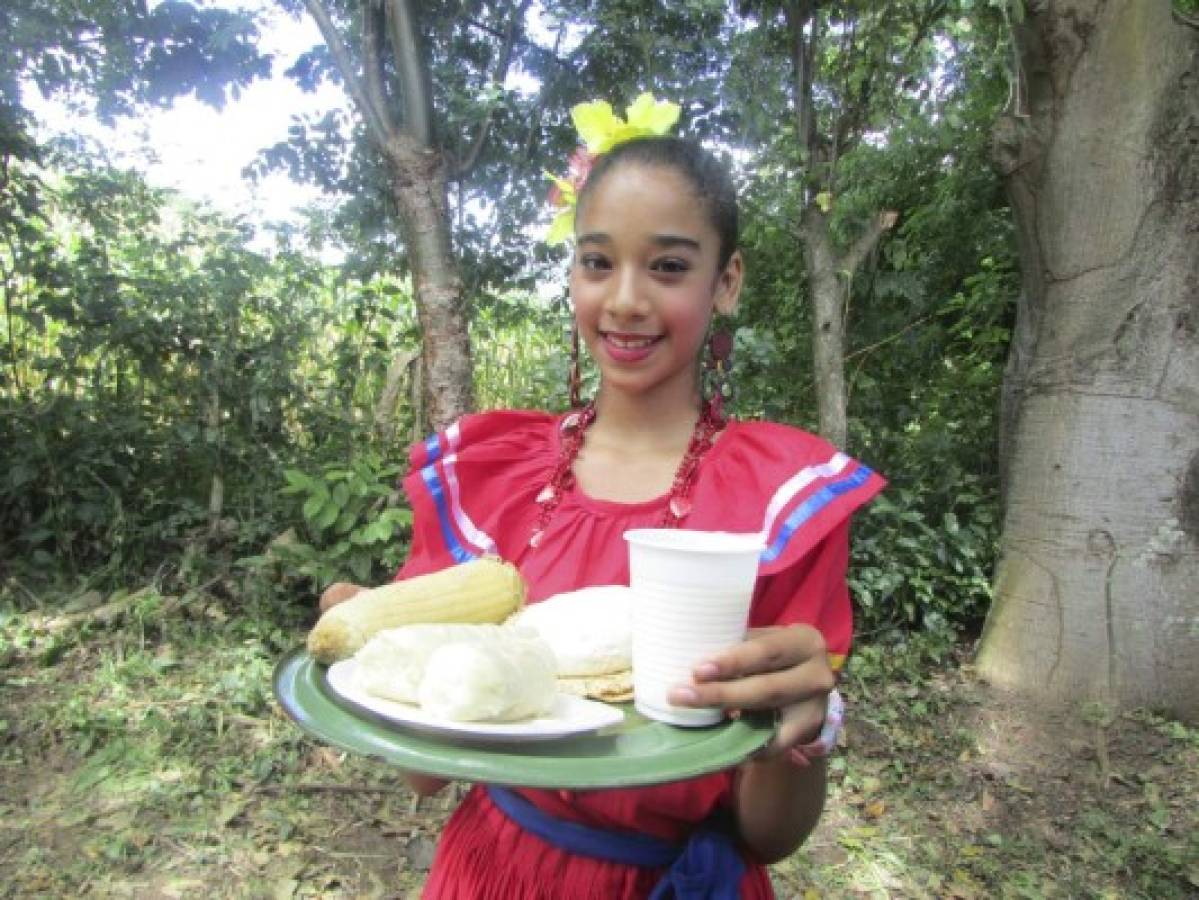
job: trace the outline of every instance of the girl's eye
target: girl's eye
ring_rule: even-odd
[[[687,260],[676,258],[667,258],[658,260],[651,264],[651,270],[669,275],[680,275],[686,273],[691,267]]]
[[[577,259],[577,263],[582,269],[595,271],[604,270],[610,267],[607,259],[601,255],[592,253],[582,255]]]

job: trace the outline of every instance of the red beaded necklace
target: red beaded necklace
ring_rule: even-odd
[[[559,456],[550,479],[536,497],[540,512],[528,546],[535,548],[540,544],[549,522],[564,496],[575,485],[573,466],[581,449],[586,431],[596,418],[596,410],[593,400],[582,409],[568,414],[560,425],[562,436]],[[673,479],[666,508],[660,521],[660,527],[676,528],[692,509],[691,494],[700,461],[727,423],[722,411],[713,408],[712,404],[705,403],[697,420],[686,451]]]

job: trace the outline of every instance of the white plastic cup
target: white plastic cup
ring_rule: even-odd
[[[763,541],[760,535],[675,529],[637,529],[624,532],[630,555],[630,585],[635,593],[632,617],[632,660],[635,709],[648,718],[680,726],[707,726],[721,721],[722,709],[681,707],[670,704],[666,699],[671,687],[692,682],[692,670],[698,663],[744,640]]]

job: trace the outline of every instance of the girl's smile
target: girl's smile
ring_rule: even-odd
[[[654,346],[661,340],[661,336],[649,336],[608,332],[601,331],[600,334],[606,353],[616,361],[630,364],[639,362],[647,358],[652,354]]]

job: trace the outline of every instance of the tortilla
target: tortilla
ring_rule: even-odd
[[[575,677],[558,677],[558,687],[561,692],[609,703],[618,703],[627,702],[633,699],[632,668],[609,674]]]

